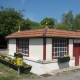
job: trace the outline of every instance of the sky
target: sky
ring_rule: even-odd
[[[15,10],[23,10],[24,8],[25,12],[23,13],[24,15],[24,19],[28,18],[33,21],[38,22],[42,22],[40,21],[44,19],[42,18],[47,18],[45,17],[57,19],[58,22],[61,22],[61,17],[64,12],[66,14],[69,10],[73,10],[74,17],[75,15],[80,13],[80,0],[0,0],[0,5],[1,5],[6,8],[15,8]]]

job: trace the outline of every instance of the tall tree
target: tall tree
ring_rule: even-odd
[[[31,25],[31,29],[40,29],[40,23],[39,23],[32,21]]]
[[[23,18],[23,16],[21,12],[22,11],[17,11],[13,8],[5,8],[2,6],[0,6],[0,47],[1,49],[2,45],[6,46],[7,45],[6,41],[5,36],[11,34],[14,30],[14,28],[17,24],[18,26],[19,20],[20,22]]]
[[[20,21],[22,20],[23,16],[20,11],[17,11],[13,8],[5,8],[1,6],[0,7],[0,35],[7,35],[12,33],[12,30],[14,30],[14,28],[19,22]]]
[[[74,19],[73,31],[74,30],[80,30],[80,14],[77,14]]]
[[[50,28],[54,28],[54,19],[52,18],[46,18],[48,17],[44,18],[43,19],[40,23],[41,24],[41,28],[44,28],[47,20],[48,24],[49,29]]]
[[[69,25],[70,29],[73,30],[73,18],[74,20],[73,14],[71,9],[67,14],[62,14],[62,18],[61,19],[62,23]]]
[[[31,20],[27,18],[27,19],[23,21],[21,25],[22,25],[21,28],[21,30],[30,30],[31,28],[30,24],[31,26]]]
[[[31,20],[27,18],[26,20],[23,20],[19,23],[21,27],[21,30],[30,30],[33,29],[31,30],[35,29],[39,29],[40,28],[40,24],[36,22],[32,21]],[[16,29],[15,30],[19,29],[18,28],[18,26],[15,26]]]
[[[54,28],[58,29],[63,30],[70,30],[70,27],[66,24],[59,24]]]

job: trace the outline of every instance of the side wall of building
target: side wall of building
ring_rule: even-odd
[[[69,39],[69,53],[70,57],[73,57],[73,39]]]
[[[52,60],[52,38],[46,38],[46,60]]]
[[[14,55],[14,54],[16,51],[16,39],[9,39],[8,50],[9,48],[9,55]]]
[[[43,38],[33,38],[29,39],[29,58],[37,60],[43,60]]]

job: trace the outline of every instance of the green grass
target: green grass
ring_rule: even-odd
[[[75,70],[80,70],[80,68],[79,68]]]
[[[29,78],[34,79],[32,78],[37,78],[38,76],[32,73],[25,74],[23,73],[22,72],[19,76],[18,74],[19,73],[15,70],[7,66],[2,64],[1,62],[0,64],[0,72],[4,73],[2,74],[0,74],[0,80],[16,80],[24,78]]]

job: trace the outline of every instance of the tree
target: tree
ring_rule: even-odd
[[[77,14],[74,19],[73,30],[80,30],[80,14]]]
[[[23,20],[19,22],[19,25],[15,26],[15,30],[18,30],[20,24],[20,26],[21,31],[26,30],[30,30],[31,28],[30,24],[31,26],[31,20],[27,18],[25,21],[23,18]]]
[[[70,27],[66,24],[59,24],[54,28],[58,29],[63,30],[70,30]]]
[[[39,23],[32,21],[31,26],[32,31],[34,29],[40,29],[40,23]]]
[[[6,35],[4,36],[11,34],[14,29],[14,28],[19,22],[20,21],[22,20],[23,16],[20,11],[17,11],[13,8],[5,8],[1,6],[0,7],[0,35]]]
[[[21,30],[28,30],[39,29],[40,28],[40,24],[36,22],[32,21],[31,20],[27,18],[28,19],[24,20],[19,23],[21,27]],[[18,28],[18,26],[14,27],[17,28],[15,30],[19,29]]]
[[[54,28],[54,19],[52,18],[46,18],[48,17],[44,18],[43,19],[40,23],[41,24],[41,28],[44,28],[47,20],[48,24],[49,29],[50,28]]]
[[[23,20],[23,15],[20,10],[18,11],[17,11],[13,8],[5,8],[2,6],[0,6],[0,47],[1,49],[2,45],[6,46],[7,44],[5,37],[7,35],[12,34],[10,33],[14,32],[15,26],[17,26],[20,21]]]
[[[74,19],[73,14],[71,9],[67,14],[63,14],[61,20],[63,24],[65,24],[69,25],[70,29],[73,30],[73,21]]]

